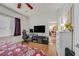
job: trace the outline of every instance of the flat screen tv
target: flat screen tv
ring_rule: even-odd
[[[34,32],[37,33],[45,33],[45,25],[40,25],[38,26],[34,26]]]

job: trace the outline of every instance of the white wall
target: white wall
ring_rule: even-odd
[[[62,30],[61,30],[61,25],[63,23],[63,20],[68,20],[68,21],[72,21],[72,18],[74,18],[72,17],[71,19],[71,16],[73,16],[71,12],[72,12],[72,9],[71,8],[72,8],[72,4],[65,4],[63,7],[57,11],[56,21],[57,20],[58,26],[59,27],[58,30],[59,30],[59,32],[62,32]],[[66,46],[68,46],[70,49],[74,51],[73,49],[74,49],[73,45],[75,45],[73,44],[73,37],[72,34],[70,34],[70,36],[69,36],[71,39],[67,39],[67,41],[63,41],[63,42],[69,43],[69,44],[66,44]],[[64,43],[61,44],[64,45]],[[58,46],[61,46],[61,45],[58,45]],[[64,47],[62,46],[63,49]],[[64,33],[66,35],[66,33]],[[71,33],[73,33],[71,32]],[[73,21],[74,22],[74,21]],[[64,50],[65,51],[65,50]]]
[[[79,44],[79,4],[73,4],[72,11],[72,21],[73,25],[72,23],[73,27],[73,51],[74,51],[76,56],[79,56],[79,48],[75,46],[78,44]],[[59,24],[58,18],[61,19],[59,18],[62,17],[60,15],[62,14],[57,15],[59,16],[60,16],[61,17],[56,18],[58,19],[57,20]],[[61,12],[60,11],[60,13],[61,13]]]
[[[27,27],[28,23],[28,18],[22,15],[18,14],[17,13],[5,8],[1,6],[0,7],[0,13],[3,13],[11,16],[13,16],[9,18],[16,19],[14,17],[20,18],[22,23],[21,22],[21,26],[22,28],[20,29],[28,29],[28,25]],[[2,10],[3,10],[3,11],[2,12]],[[8,17],[8,16],[7,15],[7,17]]]
[[[79,56],[79,48],[76,47],[77,44],[79,44],[79,4],[74,4],[74,8],[73,12],[74,16],[73,14],[73,19],[74,25],[73,23],[74,26],[74,30],[73,37],[74,41],[73,39],[74,47],[75,54]]]
[[[55,12],[52,12],[53,11],[53,7],[55,6],[52,4],[49,6],[50,9],[47,9],[44,11],[43,9],[40,9],[40,10],[35,10],[34,12],[36,11],[38,11],[37,13],[35,13],[33,15],[30,16],[30,21],[29,22],[31,23],[29,24],[29,28],[33,28],[34,26],[36,26],[36,25],[45,25],[46,26],[46,29],[45,30],[46,30],[46,33],[43,34],[38,33],[39,35],[45,35],[45,36],[48,36],[48,32],[49,32],[49,27],[51,25],[51,22],[55,21],[54,22],[57,22],[60,25],[60,19],[64,13],[68,12],[69,7],[71,6],[71,4],[63,4],[62,6],[60,3],[61,7],[60,8],[58,8],[58,10],[56,8],[57,12],[56,11]],[[52,11],[49,11],[51,9]],[[40,11],[40,10],[43,10],[43,11]],[[42,7],[42,6],[41,6]],[[47,6],[48,7],[48,6]],[[39,11],[40,11],[40,12]]]
[[[47,13],[49,14],[44,14],[34,15],[30,17],[30,22],[29,20],[30,24],[29,22],[29,28],[33,28],[35,26],[41,25],[45,25],[45,33],[36,33],[39,35],[48,36],[49,28],[50,22],[55,21],[55,18],[53,14],[51,14]]]
[[[68,19],[72,17],[67,18],[69,17],[67,16],[70,16],[68,12],[71,12],[69,11],[72,5],[73,4],[64,4],[62,7],[57,10],[56,16],[56,20],[58,24],[59,28],[58,27],[59,31],[61,29],[60,26],[62,22],[63,24],[63,20],[67,20],[66,19],[69,21],[71,19]]]
[[[13,20],[14,19],[15,21],[15,17],[22,19],[21,20],[21,31],[24,29],[28,30],[28,18],[27,18],[24,16],[17,13],[6,8],[0,5],[0,15],[3,17],[0,17],[0,18],[4,17],[5,19],[5,21]],[[21,37],[18,37],[19,40]],[[3,35],[5,34],[4,32]],[[2,26],[1,24],[0,26]],[[7,24],[8,24],[8,23],[7,22]],[[7,33],[6,32],[6,34],[7,34]],[[10,33],[9,32],[9,34],[10,34]],[[1,40],[1,39],[0,38],[0,40]]]

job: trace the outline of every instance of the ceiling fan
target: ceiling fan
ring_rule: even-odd
[[[25,3],[27,7],[31,9],[32,11],[33,7],[30,5],[32,4],[26,3]],[[21,8],[22,3],[18,3],[17,8]]]

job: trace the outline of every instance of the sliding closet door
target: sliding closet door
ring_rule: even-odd
[[[21,23],[19,18],[15,18],[15,29],[14,36],[22,35],[21,34],[21,24],[19,23]]]
[[[10,21],[13,19],[4,15],[1,15],[0,13],[0,37],[10,36],[11,34]]]

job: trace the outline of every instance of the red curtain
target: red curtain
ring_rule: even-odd
[[[21,24],[19,23],[21,23],[19,18],[15,18],[15,29],[14,36],[22,35],[21,34]]]

